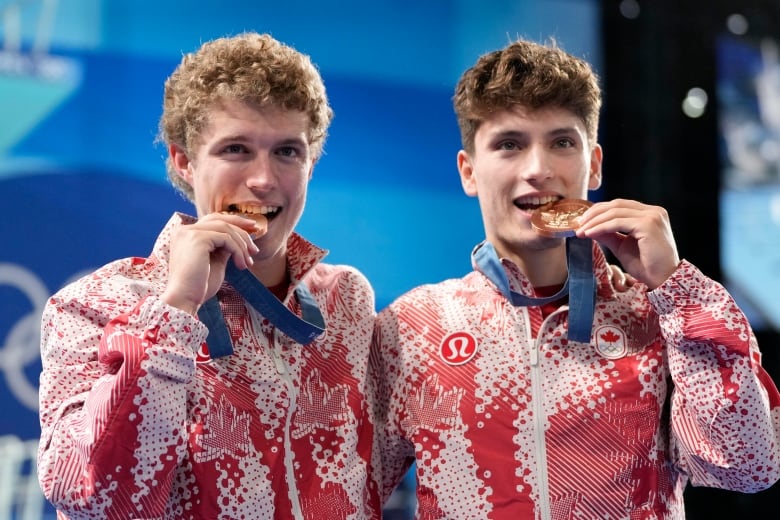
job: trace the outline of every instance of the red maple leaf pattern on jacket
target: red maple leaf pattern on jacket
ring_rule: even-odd
[[[161,233],[149,258],[118,259],[52,295],[42,316],[41,437],[38,472],[41,488],[63,518],[102,520],[108,518],[156,518],[170,520],[233,519],[243,518],[373,520],[382,516],[376,470],[372,469],[373,395],[368,392],[368,355],[375,313],[374,293],[362,273],[348,266],[323,264],[324,251],[295,233],[288,240],[290,279],[307,285],[328,326],[328,332],[305,346],[296,343],[260,316],[226,282],[217,294],[234,347],[233,355],[210,361],[205,346],[208,330],[196,317],[167,305],[160,297],[167,279],[170,236],[175,227],[196,221],[193,217],[176,214]],[[292,431],[306,423],[310,434],[292,439]],[[301,312],[296,298],[284,300],[291,312]]]
[[[502,325],[505,321],[502,311],[503,303],[498,293],[492,294],[470,290],[456,291],[455,297],[463,300],[463,304],[468,307],[482,308],[480,324],[490,323],[497,318]]]
[[[403,422],[404,426],[415,425],[427,430],[434,431],[446,430],[455,425],[458,419],[458,407],[462,394],[462,390],[456,389],[445,391],[438,382],[438,374],[424,381],[419,390],[414,392],[408,403],[408,412],[409,418]]]
[[[322,381],[320,370],[314,370],[303,386],[301,397],[305,406],[297,414],[295,422],[296,428],[292,433],[292,437],[298,439],[318,429],[332,429],[347,422],[349,418],[349,407],[347,403],[348,388],[344,385],[338,385],[334,387],[330,387]]]
[[[196,443],[204,450],[195,454],[195,460],[200,463],[206,462],[227,456],[237,457],[241,453],[248,453],[250,446],[250,437],[249,433],[250,417],[248,413],[237,413],[236,408],[230,404],[223,394],[216,409],[205,418],[205,424],[204,433],[196,435]]]
[[[759,350],[747,320],[722,286],[684,260],[666,283],[650,292],[641,283],[621,293],[613,290],[604,253],[594,245],[594,271],[600,284],[594,314],[594,343],[569,342],[566,338],[567,306],[542,319],[538,308],[514,307],[480,271],[474,271],[461,278],[421,286],[400,297],[378,315],[374,341],[385,379],[376,378],[388,400],[385,426],[380,429],[385,497],[416,461],[417,518],[535,518],[545,506],[551,518],[671,519],[684,517],[683,490],[689,484],[749,492],[764,489],[778,480],[778,391],[760,365]],[[479,352],[466,363],[455,366],[440,362],[442,339],[465,330],[479,342]],[[512,289],[527,294],[527,278],[509,262],[504,264]]]

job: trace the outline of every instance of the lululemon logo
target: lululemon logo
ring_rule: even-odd
[[[446,363],[452,365],[461,365],[466,363],[472,359],[475,355],[477,350],[477,343],[474,337],[469,333],[460,331],[453,333],[445,337],[440,346],[439,353],[442,360]]]

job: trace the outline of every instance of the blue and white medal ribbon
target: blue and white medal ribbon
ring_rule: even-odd
[[[568,294],[569,298],[568,339],[580,342],[590,342],[595,304],[595,277],[593,271],[592,240],[574,237],[566,237],[566,246],[568,277],[562,289],[552,296],[544,297],[530,297],[511,290],[506,273],[493,246],[487,241],[478,246],[472,254],[473,260],[480,272],[493,282],[504,296],[515,306],[539,306],[559,300]]]
[[[309,289],[304,283],[300,283],[294,291],[301,308],[302,317],[299,317],[289,309],[248,270],[240,270],[229,262],[226,269],[225,278],[253,308],[289,337],[303,345],[310,343],[325,330],[325,321]],[[216,295],[203,303],[198,313],[199,318],[208,328],[207,344],[211,358],[217,358],[227,356],[233,353],[232,341]]]

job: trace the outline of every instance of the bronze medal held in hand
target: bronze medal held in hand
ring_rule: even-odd
[[[259,238],[267,232],[268,222],[268,218],[263,214],[258,211],[254,211],[244,208],[240,208],[235,204],[230,204],[227,209],[222,211],[223,214],[238,215],[255,221],[255,231],[251,233],[252,238],[255,239]]]
[[[534,229],[538,234],[548,237],[567,237],[575,235],[575,231],[579,226],[575,219],[583,214],[593,203],[589,201],[577,199],[563,199],[541,207],[534,211],[531,222]]]

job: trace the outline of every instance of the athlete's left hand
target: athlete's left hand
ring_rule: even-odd
[[[627,272],[641,282],[647,285],[650,290],[657,288],[675,271],[680,261],[667,211],[659,206],[647,205],[634,200],[616,199],[611,201],[594,203],[578,220],[580,224],[576,236],[591,238],[609,249]]]

